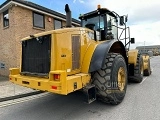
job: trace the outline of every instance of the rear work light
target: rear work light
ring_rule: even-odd
[[[55,74],[53,75],[54,79],[55,80],[60,80],[60,74]]]

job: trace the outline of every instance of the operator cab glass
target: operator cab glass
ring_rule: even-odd
[[[98,30],[101,30],[99,29],[104,30],[104,20],[103,16],[97,16],[95,17],[89,18],[82,20],[82,27],[86,27],[92,30],[100,31]]]
[[[113,39],[118,39],[118,28],[117,27],[118,25],[116,21],[117,21],[116,18],[111,16],[107,14],[106,16],[107,18],[107,35],[113,34],[112,35]]]
[[[80,17],[81,21],[81,26],[84,27],[88,28],[95,31],[96,32],[96,36],[97,40],[106,40],[117,39],[118,37],[117,20],[115,19],[117,19],[115,15],[107,10],[108,9],[105,9],[101,12],[95,11]],[[109,13],[109,14],[107,13],[108,11]]]

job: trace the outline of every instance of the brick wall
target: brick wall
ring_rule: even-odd
[[[14,22],[14,20],[13,12],[10,8],[9,11],[10,15],[9,13],[10,22],[9,27],[4,28],[3,25],[3,13],[0,14],[0,62],[5,64],[5,68],[1,69],[0,70],[0,75],[8,75],[9,71],[8,73],[8,70],[11,65],[10,63],[12,63],[13,68],[16,63],[15,57],[13,56],[17,56],[16,55],[14,47],[16,46],[15,39],[12,38],[15,38]]]
[[[45,16],[45,29],[33,28],[33,14],[31,10],[17,6],[13,6],[13,7],[9,9],[9,27],[7,28],[3,28],[3,15],[1,12],[0,17],[0,63],[4,63],[5,64],[5,68],[1,69],[0,67],[0,75],[8,76],[9,74],[9,68],[15,67],[19,67],[20,66],[21,48],[20,40],[25,37],[30,35],[33,34],[50,30],[53,30],[54,26],[54,23],[53,18],[51,22],[48,21],[48,17],[50,16]],[[65,24],[64,20],[62,24],[65,25]]]

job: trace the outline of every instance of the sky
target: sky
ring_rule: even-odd
[[[65,14],[64,8],[65,4],[69,4],[70,8],[72,12],[72,17],[76,19],[78,19],[79,15],[82,14],[92,11],[96,9],[97,9],[97,5],[100,3],[101,7],[108,8],[109,10],[117,12],[120,15],[128,15],[128,21],[127,25],[130,27],[130,31],[131,37],[135,37],[135,44],[130,45],[132,46],[130,47],[134,49],[136,46],[159,45],[160,45],[160,0],[27,0],[43,6],[61,13]],[[6,0],[0,0],[0,4],[1,4]]]

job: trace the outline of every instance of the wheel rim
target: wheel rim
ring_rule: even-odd
[[[125,87],[125,80],[126,82],[125,73],[125,69],[122,67],[120,67],[118,71],[118,87],[120,91],[123,91]]]

